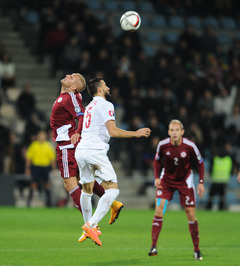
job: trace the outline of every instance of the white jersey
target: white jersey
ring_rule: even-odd
[[[106,126],[106,122],[110,120],[115,120],[114,108],[113,104],[103,98],[99,96],[95,96],[86,108],[85,110],[83,122],[83,127],[81,136],[81,140],[77,146],[77,149],[102,149],[108,151],[109,147],[108,143],[110,139],[110,136]]]

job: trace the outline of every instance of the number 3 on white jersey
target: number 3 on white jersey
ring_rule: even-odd
[[[89,107],[87,111],[86,119],[85,123],[85,127],[88,128],[89,128],[91,121],[91,113],[88,112],[93,108],[91,107]]]

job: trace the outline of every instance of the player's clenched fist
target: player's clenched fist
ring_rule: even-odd
[[[146,137],[146,138],[150,136],[151,130],[148,128],[142,128],[136,131],[136,137]]]

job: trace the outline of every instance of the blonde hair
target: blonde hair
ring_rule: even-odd
[[[86,87],[86,81],[84,77],[84,76],[79,73],[75,73],[79,76],[80,81],[82,82],[83,86],[82,90],[84,90]]]
[[[181,121],[176,119],[174,119],[170,121],[169,125],[172,124],[176,123],[180,125],[181,129],[184,129],[184,127]]]

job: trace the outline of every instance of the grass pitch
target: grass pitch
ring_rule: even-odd
[[[76,209],[54,208],[32,209],[0,207],[0,265],[28,265],[32,266],[36,265],[82,265],[93,265],[97,266],[114,265],[189,265],[223,265],[227,266],[240,265],[240,214],[228,212],[211,212],[196,210],[200,229],[200,245],[203,256],[203,261],[193,261],[193,247],[184,211],[167,211],[164,217],[163,227],[158,242],[158,256],[152,257],[147,256],[151,243],[151,227],[154,210],[132,210],[125,208],[114,225],[108,225],[109,212],[100,223],[102,233],[101,240],[103,244],[101,247],[97,246],[89,239],[81,243],[77,241],[82,232],[81,227],[83,223],[82,217]]]

